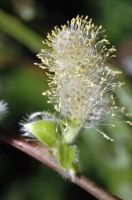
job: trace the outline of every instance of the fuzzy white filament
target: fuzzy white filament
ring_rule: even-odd
[[[110,58],[115,50],[114,46],[108,50],[106,46],[109,42],[104,35],[100,41],[99,37],[105,31],[101,31],[102,27],[98,27],[93,24],[91,18],[88,22],[88,17],[83,18],[83,16],[78,16],[72,19],[68,24],[61,27],[61,30],[57,27],[52,31],[51,36],[49,33],[45,42],[50,48],[50,50],[41,50],[41,52],[38,56],[42,62],[41,67],[44,68],[49,69],[49,71],[54,73],[48,74],[50,81],[49,83],[50,89],[42,94],[48,95],[49,99],[48,102],[53,104],[55,108],[60,114],[61,118],[67,119],[73,121],[81,127],[85,127],[89,128],[93,126],[94,123],[98,124],[104,121],[110,117],[114,117],[118,109],[115,105],[115,100],[112,94],[117,87],[121,87],[124,83],[118,82],[116,80],[121,72],[118,70],[114,70],[104,65],[106,60]]]
[[[7,103],[5,103],[2,99],[0,102],[0,120],[2,120],[7,112]]]

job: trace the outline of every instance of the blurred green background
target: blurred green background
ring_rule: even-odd
[[[69,20],[78,14],[83,15],[88,15],[96,25],[103,25],[111,45],[115,45],[117,49],[117,58],[112,61],[115,66],[120,68],[124,72],[120,79],[127,84],[119,91],[115,94],[119,97],[119,104],[126,107],[128,112],[132,112],[132,28],[132,0],[99,0],[46,0],[0,0],[0,99],[4,99],[9,105],[9,114],[1,125],[20,134],[18,122],[27,114],[37,111],[49,110],[53,112],[53,106],[46,103],[47,98],[41,95],[47,88],[47,77],[45,71],[34,65],[33,62],[41,62],[36,58],[36,54],[43,48],[47,48],[42,43],[42,41],[55,25],[59,26],[65,24]],[[93,129],[85,130],[77,141],[80,151],[80,164],[85,175],[98,183],[114,194],[125,200],[132,200],[132,128],[127,124],[122,121],[116,122],[116,128],[110,130],[105,127],[101,127],[106,133],[116,141],[112,142],[108,141]],[[93,200],[96,199],[77,186],[61,178],[62,177],[48,167],[20,151],[4,143],[0,142],[0,145],[5,149],[0,155],[0,199],[5,200],[86,200],[88,199]]]

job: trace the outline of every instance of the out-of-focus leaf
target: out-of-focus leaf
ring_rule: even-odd
[[[14,18],[10,15],[0,9],[0,29],[1,29],[8,34],[16,39],[34,52],[37,53],[42,49],[40,48],[48,48],[43,44],[42,46],[42,42],[43,38],[30,29],[20,22]]]

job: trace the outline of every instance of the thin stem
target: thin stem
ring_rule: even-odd
[[[61,174],[62,174],[62,170],[61,169],[55,160],[50,153],[50,149],[39,142],[29,141],[19,135],[8,130],[6,130],[0,127],[0,140],[1,140],[17,148],[35,158]],[[94,182],[80,174],[78,174],[75,179],[74,183],[76,184],[91,194],[95,197],[100,200],[122,200],[110,193]],[[71,180],[72,180],[72,178],[69,174],[65,177],[67,178]]]

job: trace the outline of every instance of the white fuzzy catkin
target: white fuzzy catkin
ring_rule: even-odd
[[[119,110],[117,106],[115,106],[115,100],[113,94],[116,88],[120,87],[124,84],[116,80],[121,73],[119,70],[115,70],[105,65],[105,61],[111,57],[114,57],[111,55],[115,50],[114,46],[109,49],[106,47],[109,43],[105,36],[102,36],[102,39],[99,39],[100,35],[105,31],[101,31],[102,27],[98,27],[93,24],[91,18],[88,22],[88,17],[83,18],[83,16],[78,16],[72,19],[67,25],[61,26],[61,30],[56,26],[54,31],[53,29],[50,36],[48,33],[47,39],[44,43],[50,47],[50,50],[41,50],[41,53],[37,56],[41,59],[42,63],[40,67],[48,69],[51,73],[48,74],[49,78],[49,83],[50,89],[42,94],[49,96],[49,100],[48,102],[53,104],[55,108],[60,114],[61,118],[67,119],[76,122],[79,126],[88,128],[92,127],[94,123],[99,124],[106,120],[106,119],[110,117],[114,117]],[[122,113],[124,108],[121,108]]]

